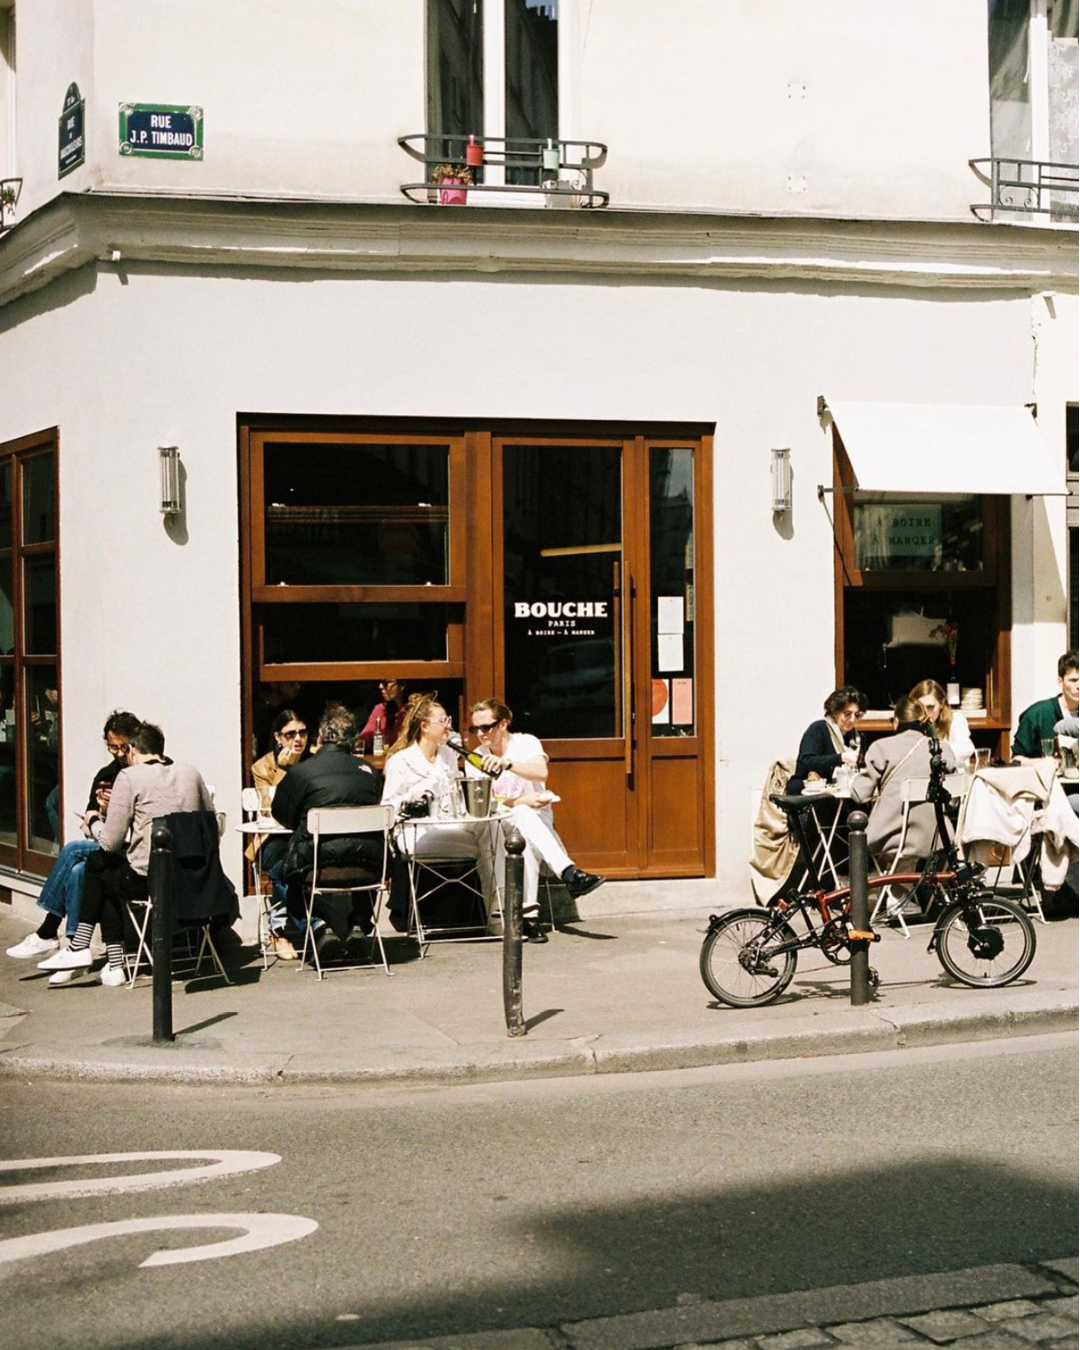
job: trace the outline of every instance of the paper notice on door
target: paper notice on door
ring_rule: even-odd
[[[658,621],[657,630],[659,634],[684,634],[684,611],[683,598],[679,596],[659,596],[658,601]]]
[[[670,724],[670,698],[669,681],[662,679],[652,679],[652,724]]]
[[[683,652],[683,635],[659,633],[657,641],[658,645],[658,670],[663,671],[682,671],[684,667]]]
[[[671,722],[676,725],[691,725],[693,721],[693,678],[672,679],[671,712]]]

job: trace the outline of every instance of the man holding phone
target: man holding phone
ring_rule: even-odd
[[[140,726],[140,720],[131,712],[116,710],[109,715],[102,732],[111,760],[94,775],[85,811],[75,813],[80,822],[83,837],[71,840],[64,845],[52,867],[36,903],[45,911],[45,917],[38,929],[5,952],[15,959],[39,958],[59,949],[59,928],[66,916],[68,937],[75,933],[78,921],[78,907],[82,889],[85,863],[88,856],[99,848],[95,831],[100,833],[116,776],[126,766],[129,739]],[[50,980],[50,985],[66,983],[74,977],[74,971],[57,971]]]

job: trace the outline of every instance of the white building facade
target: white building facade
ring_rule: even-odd
[[[119,706],[164,725],[172,756],[197,763],[233,823],[263,726],[261,695],[276,683],[313,716],[329,697],[363,710],[386,673],[438,691],[460,726],[472,701],[495,693],[546,741],[564,836],[579,864],[608,871],[622,906],[746,900],[752,795],[838,684],[858,683],[878,713],[923,674],[966,690],[977,740],[1002,750],[1022,708],[1053,690],[1057,658],[1075,638],[1076,518],[1066,493],[1078,399],[1075,109],[1076,5],[1038,0],[1014,6],[787,1],[761,7],[606,0],[354,0],[160,7],[119,0],[0,0],[0,180],[9,185],[0,250],[0,685],[4,697],[0,877],[15,898],[32,895],[85,799],[105,714]],[[159,446],[179,448],[182,511],[160,513]],[[433,184],[435,163],[480,158],[460,206]],[[913,649],[896,641],[905,614],[948,624],[956,638]],[[790,500],[774,510],[772,469],[791,465]],[[242,882],[239,835],[223,845],[229,871]]]

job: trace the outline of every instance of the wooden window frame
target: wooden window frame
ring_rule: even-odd
[[[985,593],[992,607],[990,618],[996,632],[986,675],[987,684],[985,716],[968,718],[974,730],[997,732],[1002,754],[1011,730],[1011,557],[1010,498],[998,495],[982,495],[983,567],[978,571],[961,572],[914,570],[864,571],[855,566],[854,516],[856,481],[839,429],[834,426],[834,560],[835,668],[837,688],[845,684],[845,595],[850,590],[885,594],[919,590],[929,597],[951,592]],[[892,730],[891,722],[863,718],[859,727],[870,732]]]
[[[61,650],[60,570],[61,566],[59,467],[60,443],[58,428],[53,428],[0,444],[0,462],[11,460],[12,547],[1,551],[12,559],[14,651],[0,656],[0,665],[13,670],[13,699],[16,710],[15,768],[16,844],[0,842],[0,866],[37,876],[47,876],[57,855],[32,848],[29,843],[29,747],[26,734],[31,723],[27,701],[27,672],[36,668],[55,668],[58,690],[62,689]],[[26,654],[26,616],[24,600],[23,561],[34,556],[55,556],[54,599],[56,610],[56,652]],[[52,453],[55,515],[55,535],[51,541],[23,544],[23,463],[44,453]],[[59,698],[57,710],[57,758],[58,820],[63,821],[63,697]]]

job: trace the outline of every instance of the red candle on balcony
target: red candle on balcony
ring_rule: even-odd
[[[483,164],[484,156],[483,146],[476,143],[474,135],[470,135],[468,143],[465,150],[465,158],[467,166],[477,167]]]

